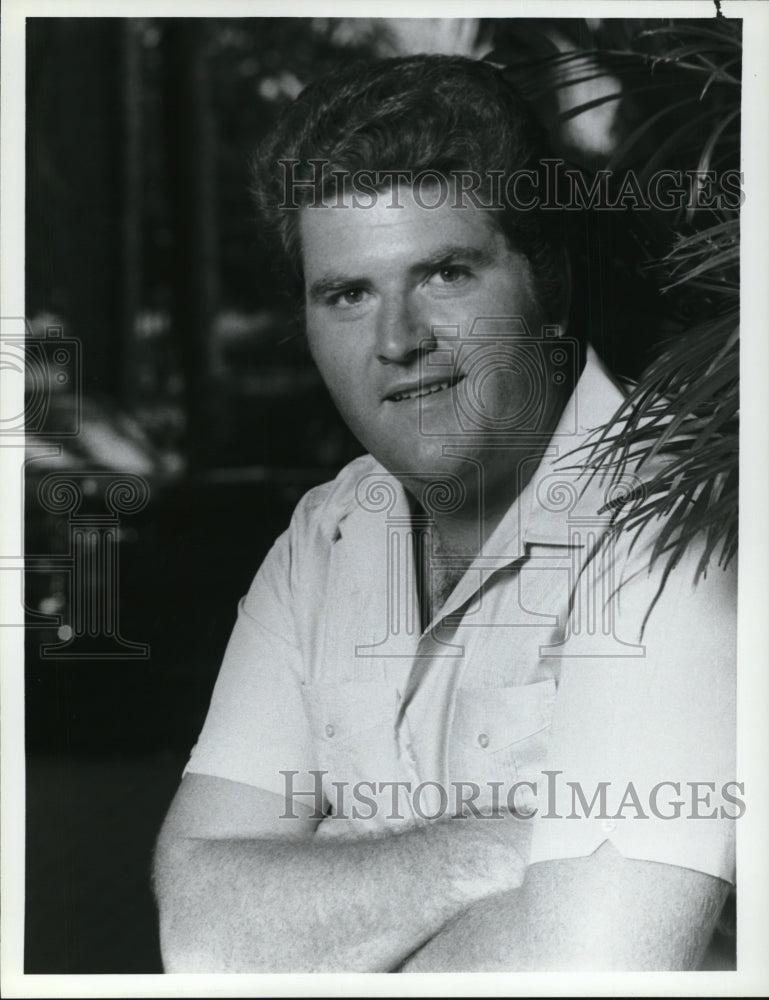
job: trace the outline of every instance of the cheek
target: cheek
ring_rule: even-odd
[[[531,334],[537,333],[540,323],[540,311],[534,295],[527,282],[522,282],[518,288],[505,294],[499,303],[499,312],[503,315],[520,318],[524,321]]]
[[[308,328],[307,337],[311,355],[330,394],[337,407],[345,418],[353,422],[360,409],[360,400],[362,381],[359,358],[352,345],[342,342],[341,338],[320,337]]]
[[[334,358],[336,353],[334,340],[321,324],[317,324],[308,313],[306,313],[305,326],[306,341],[312,358],[325,381],[329,373],[333,372],[334,364]]]
[[[519,317],[524,319],[531,333],[538,332],[541,321],[541,312],[536,293],[533,275],[529,261],[516,261],[510,273],[498,275],[489,291],[485,314],[508,317]]]
[[[345,351],[340,345],[325,340],[320,342],[308,337],[311,354],[325,384],[334,395],[345,390],[348,380],[348,373],[355,366],[349,351]]]

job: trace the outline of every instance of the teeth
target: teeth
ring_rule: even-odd
[[[452,384],[451,380],[447,380],[442,382],[434,383],[426,387],[408,392],[404,392],[395,394],[391,397],[393,401],[401,401],[433,394],[447,388]]]

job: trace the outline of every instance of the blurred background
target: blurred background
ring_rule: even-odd
[[[249,160],[255,144],[306,82],[352,59],[436,50],[482,57],[492,52],[520,78],[551,128],[556,152],[588,172],[604,165],[636,126],[638,115],[668,104],[676,73],[662,64],[643,108],[611,64],[555,88],[542,85],[542,58],[636,35],[646,22],[300,18],[208,19],[30,18],[27,22],[27,426],[30,431],[26,483],[26,607],[27,873],[25,962],[28,973],[145,973],[161,971],[149,877],[153,842],[202,722],[239,599],[305,489],[332,476],[361,450],[337,417],[305,348],[295,304],[283,302],[249,202]],[[646,218],[629,226],[626,213],[583,214],[578,225],[579,320],[617,374],[634,378],[691,306],[683,297],[667,301],[644,265],[671,246],[670,219]],[[650,132],[637,156],[659,147],[659,134]]]

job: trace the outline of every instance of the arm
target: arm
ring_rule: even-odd
[[[693,583],[699,552],[693,547],[669,580],[646,626],[644,659],[564,659],[547,763],[561,775],[552,803],[543,785],[538,802],[556,814],[551,819],[535,818],[529,866],[522,886],[472,906],[406,962],[402,971],[473,970],[686,970],[699,968],[725,899],[733,870],[734,820],[717,817],[713,802],[695,805],[686,792],[687,782],[710,782],[717,790],[734,777],[734,642],[736,578],[715,568],[694,588]],[[645,572],[620,593],[615,618],[618,636],[633,638],[656,592],[659,578]],[[602,823],[575,806],[568,779],[587,792],[606,782],[613,815],[625,788],[632,782],[642,808],[617,809],[610,838]],[[659,780],[680,783],[672,799],[681,799],[679,811],[652,802],[650,791]]]
[[[160,914],[161,947],[166,971],[385,971],[394,967],[468,906],[485,896],[520,884],[525,866],[514,845],[523,830],[514,818],[451,820],[397,834],[353,840],[317,840],[312,837],[318,825],[306,806],[304,819],[279,819],[285,805],[280,795],[226,780],[191,773],[184,778],[159,837],[155,860],[155,886]]]
[[[543,862],[530,866],[521,890],[506,892],[473,906],[405,963],[402,971],[528,971],[691,970],[699,967],[728,890],[728,883],[700,872],[664,864],[626,859],[608,841],[590,857]]]

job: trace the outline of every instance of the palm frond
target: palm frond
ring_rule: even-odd
[[[646,273],[653,276],[667,306],[668,323],[676,333],[664,342],[607,425],[597,430],[574,463],[592,475],[619,484],[630,471],[643,482],[624,497],[615,510],[615,528],[632,533],[631,547],[655,525],[651,563],[665,558],[661,587],[696,538],[704,540],[695,578],[700,579],[717,552],[720,566],[733,559],[737,546],[739,398],[739,209],[726,206],[704,207],[699,199],[666,213],[641,213],[628,218]],[[608,161],[589,169],[632,169],[643,183],[662,167],[701,176],[707,171],[739,168],[739,141],[741,30],[739,22],[720,18],[715,21],[645,21],[633,32],[633,22],[602,21],[577,23],[564,46],[562,22],[526,22],[524,46],[508,33],[489,58],[503,66],[558,130],[560,125],[609,103],[617,105],[620,136]],[[596,84],[602,76],[617,84],[560,113],[554,102],[571,87]]]
[[[739,340],[737,329],[732,328],[724,343],[724,327],[734,324],[736,311],[714,321],[691,329],[675,338],[648,369],[606,426],[594,432],[586,462],[593,474],[607,474],[619,485],[630,471],[644,482],[626,495],[615,521],[616,529],[641,534],[655,520],[664,519],[649,560],[651,565],[665,554],[675,566],[696,537],[704,537],[703,553],[696,572],[696,581],[705,573],[712,554],[721,545],[720,565],[725,565],[736,555],[738,494]]]
[[[735,217],[685,236],[679,234],[672,249],[658,264],[667,275],[667,282],[662,285],[663,290],[669,290],[681,284],[699,282],[702,276],[713,274],[718,283],[714,287],[724,296],[737,296],[739,292],[739,220]]]

